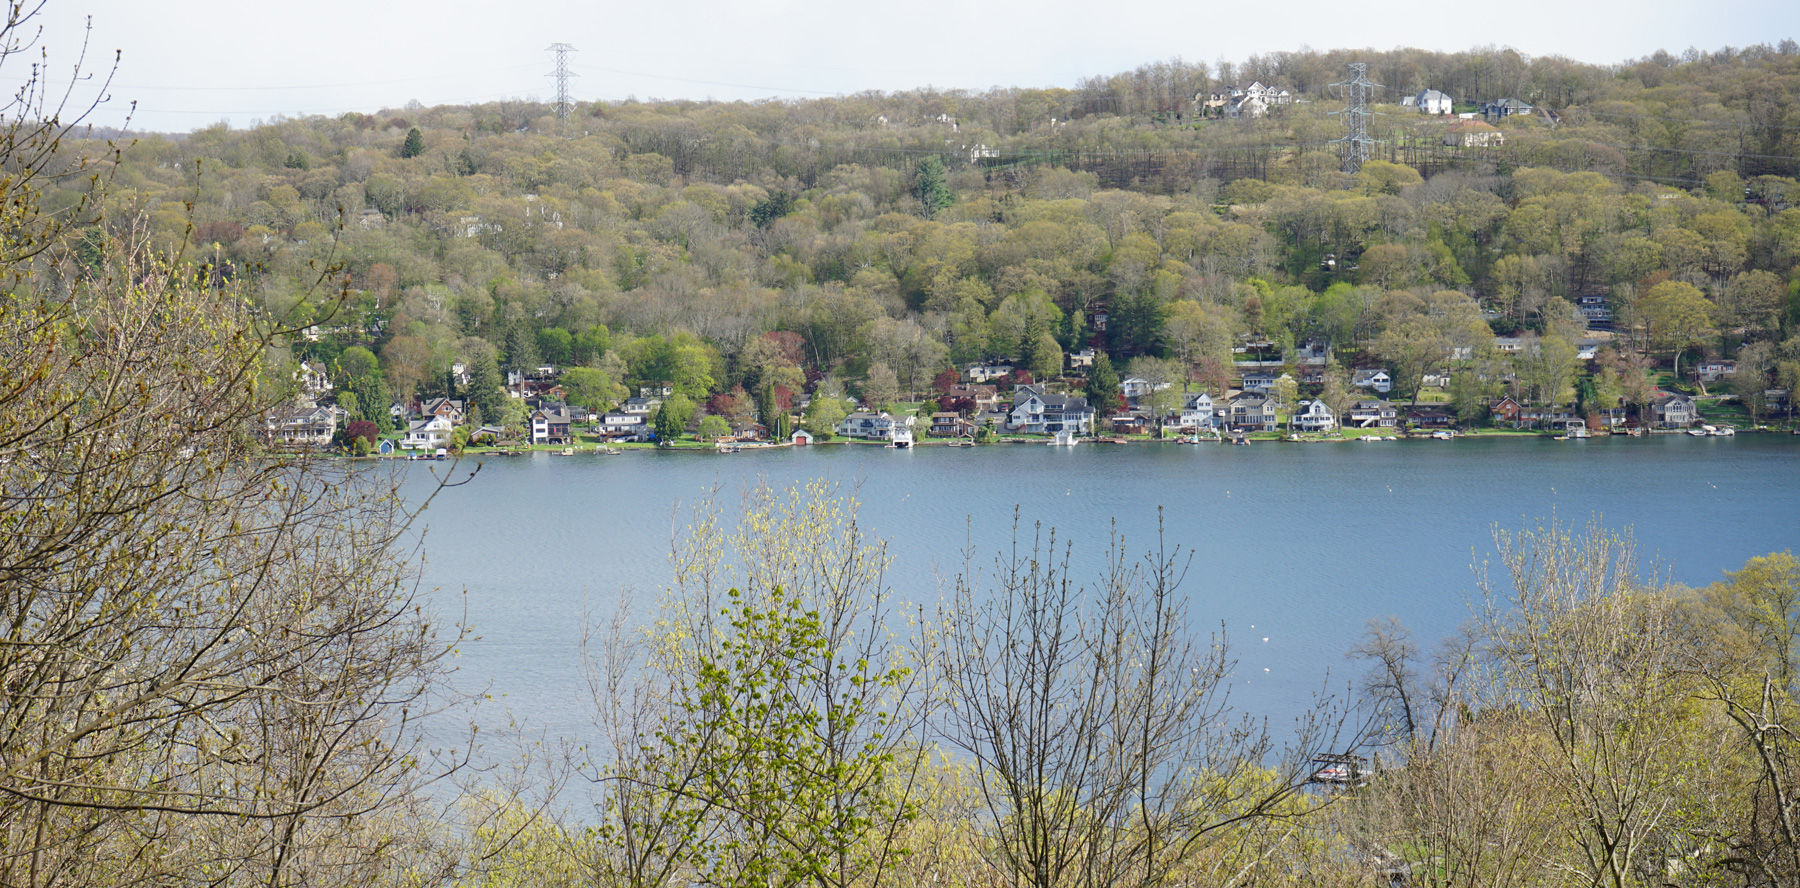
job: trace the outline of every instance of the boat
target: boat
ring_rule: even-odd
[[[1431,437],[1440,440],[1450,440],[1454,438],[1454,433],[1448,430],[1444,430],[1440,429],[1432,432]]]
[[[1701,437],[1706,437],[1710,434],[1707,430],[1702,428],[1703,429],[1688,429],[1687,432],[1690,436]]]
[[[1377,442],[1386,440],[1385,436],[1373,435],[1364,435],[1359,438],[1360,441],[1369,442]]]
[[[1709,431],[1709,436],[1728,437],[1735,436],[1735,429],[1731,427],[1720,427]]]

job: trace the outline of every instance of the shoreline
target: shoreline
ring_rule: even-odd
[[[446,458],[494,456],[519,457],[545,453],[558,456],[611,455],[670,452],[732,454],[806,447],[856,447],[895,449],[1030,446],[1118,445],[1228,446],[1233,442],[1221,437],[1208,437],[1192,440],[1130,436],[1099,436],[1079,438],[1071,445],[1056,445],[1054,438],[1047,437],[1004,437],[981,443],[959,443],[942,439],[914,441],[908,448],[894,448],[882,442],[858,440],[838,440],[799,445],[789,442],[745,442],[724,448],[718,443],[693,443],[664,448],[653,445],[539,445],[516,449],[467,448],[459,454],[453,452]],[[1385,443],[1395,441],[1434,441],[1472,439],[1518,439],[1583,440],[1549,432],[1518,430],[1489,430],[1485,432],[1452,432],[1448,437],[1415,430],[1410,433],[1374,434],[1366,436],[1300,437],[1262,433],[1240,439],[1245,444],[1308,444]],[[441,461],[421,452],[397,452],[385,455],[320,454],[341,458],[389,461]],[[1592,439],[1686,435],[1698,438],[1685,429],[1646,429],[1635,435],[1612,432],[1591,435]],[[1800,435],[1800,431],[1759,428],[1755,429],[1734,429],[1732,435],[1709,435],[1703,437],[1732,437],[1740,435]]]

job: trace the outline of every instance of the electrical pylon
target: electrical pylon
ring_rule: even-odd
[[[564,43],[553,43],[547,50],[556,53],[556,67],[550,76],[555,76],[557,85],[556,116],[566,123],[572,114],[573,106],[569,92],[569,79],[575,75],[569,69],[567,57],[568,53],[577,51],[574,46]]]
[[[1371,159],[1370,146],[1378,143],[1368,135],[1369,99],[1374,89],[1383,86],[1367,80],[1365,63],[1350,63],[1351,77],[1348,81],[1330,85],[1344,88],[1347,106],[1343,111],[1331,113],[1345,115],[1348,130],[1345,136],[1332,142],[1341,146],[1344,173],[1357,173],[1363,164]]]

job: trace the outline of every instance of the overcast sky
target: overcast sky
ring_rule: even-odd
[[[506,98],[554,99],[552,43],[572,44],[575,99],[801,97],[922,87],[1073,86],[1080,77],[1124,71],[1161,58],[1213,62],[1280,50],[1409,46],[1450,52],[1488,45],[1609,64],[1651,54],[1800,39],[1800,2],[1790,0],[1522,0],[1500,3],[1327,2],[1323,0],[1217,3],[1158,0],[917,0],[906,4],[824,0],[664,0],[637,3],[558,0],[467,0],[259,2],[255,0],[49,0],[40,20],[53,76],[65,82],[88,16],[93,22],[89,71],[103,72],[116,50],[122,54],[107,104],[90,119],[116,127],[135,99],[134,131],[188,131],[224,120],[239,129],[274,117],[370,112],[416,100],[428,105],[476,103]],[[17,85],[31,60],[13,56],[0,69],[0,78]]]

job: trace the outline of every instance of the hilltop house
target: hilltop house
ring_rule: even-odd
[[[1408,97],[1409,101],[1403,101],[1403,105],[1410,107],[1422,114],[1445,115],[1452,113],[1452,100],[1450,96],[1436,89],[1427,88],[1422,90],[1414,96]]]
[[[1534,107],[1515,98],[1505,98],[1495,102],[1485,103],[1481,106],[1480,114],[1490,120],[1496,120],[1511,116],[1523,114],[1528,115],[1533,112]]]
[[[1288,89],[1266,86],[1259,82],[1254,82],[1247,87],[1223,86],[1209,92],[1196,94],[1194,100],[1198,115],[1203,117],[1254,118],[1263,116],[1270,107],[1293,104],[1294,95]]]
[[[1446,128],[1442,141],[1446,146],[1471,148],[1478,147],[1499,147],[1505,143],[1505,133],[1489,123],[1477,120],[1466,120],[1457,122]]]

